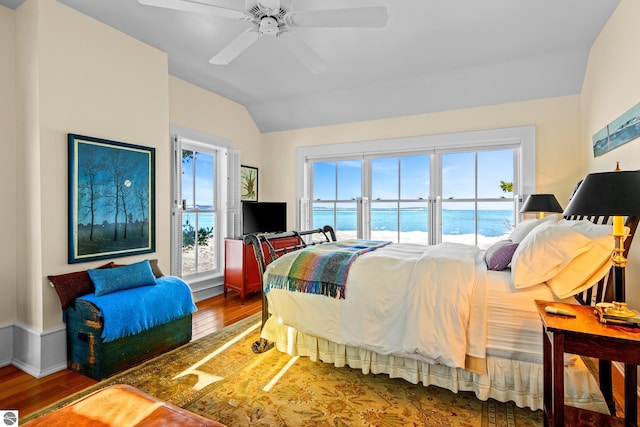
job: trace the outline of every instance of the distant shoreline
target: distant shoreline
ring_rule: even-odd
[[[402,243],[428,244],[428,232],[416,231],[400,232]],[[473,244],[475,235],[471,234],[458,234],[454,235],[442,235],[442,242],[449,242]],[[498,241],[508,239],[509,233],[499,236],[489,237],[478,235],[478,246],[482,249],[486,249],[492,244]],[[397,231],[371,231],[371,240],[384,240],[393,241],[397,236]],[[349,239],[353,239],[357,238],[356,234],[356,230],[341,230],[336,232],[338,240]]]

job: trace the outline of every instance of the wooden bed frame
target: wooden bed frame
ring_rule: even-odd
[[[283,254],[312,245],[325,243],[331,241],[336,241],[335,233],[332,227],[327,225],[323,228],[305,231],[297,231],[268,235],[259,235],[253,234],[245,236],[244,243],[252,245],[256,256],[262,288],[262,328],[269,317],[268,301],[264,289],[264,281],[263,277],[266,267],[269,263]],[[580,304],[594,306],[599,302],[612,302],[613,288],[621,285],[615,283],[616,277],[620,280],[623,276],[622,267],[613,266],[610,272],[594,286],[574,296]],[[611,414],[615,414],[615,404],[612,391],[612,368],[611,361],[599,360],[599,385]],[[624,256],[627,257],[640,220],[640,217],[628,217],[624,225],[630,229],[630,235],[624,240]],[[275,250],[270,242],[272,240],[293,237],[298,237],[300,244]],[[263,338],[259,340],[252,344],[252,350],[256,353],[261,353],[272,348],[274,344]],[[570,220],[581,220],[585,219],[597,224],[606,224],[610,222],[610,217],[598,217],[572,216],[563,218]],[[305,238],[313,237],[314,234],[320,236],[320,241],[305,242]],[[264,252],[265,247],[269,253],[267,257]]]

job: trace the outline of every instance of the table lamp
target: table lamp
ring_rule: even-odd
[[[540,218],[544,217],[545,212],[552,213],[559,213],[563,212],[563,209],[553,194],[530,194],[527,198],[519,213],[536,212],[540,213]]]
[[[623,217],[640,215],[640,170],[632,171],[621,171],[618,164],[614,172],[592,173],[587,175],[574,194],[563,214],[565,216],[596,216],[613,217],[613,227],[614,247],[612,255],[614,285],[613,294],[613,306],[607,313],[621,317],[632,317],[636,315],[635,311],[627,309],[625,293],[625,271],[626,261],[623,244],[626,234]]]

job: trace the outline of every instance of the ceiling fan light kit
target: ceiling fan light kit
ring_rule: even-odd
[[[138,0],[139,4],[221,17],[249,22],[252,26],[239,35],[212,58],[209,62],[216,65],[227,65],[258,40],[262,35],[272,36],[282,41],[286,48],[291,52],[314,74],[326,70],[326,63],[306,43],[293,34],[293,28],[381,28],[385,26],[388,18],[385,6],[319,10],[302,12],[293,12],[290,0],[245,0],[245,10],[227,8],[193,0]]]

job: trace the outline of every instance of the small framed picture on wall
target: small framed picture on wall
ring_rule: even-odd
[[[241,201],[258,201],[258,168],[253,167],[249,166],[241,165],[240,183],[241,187]]]

